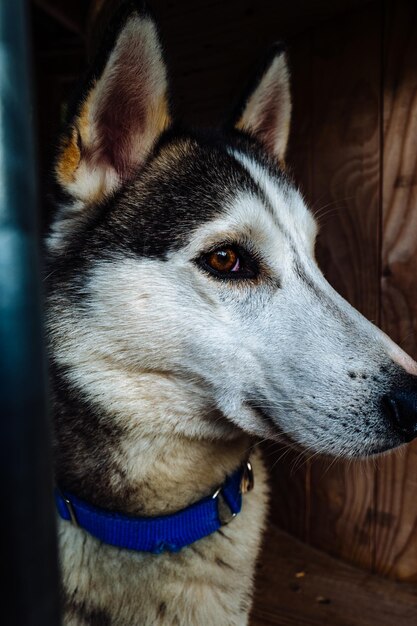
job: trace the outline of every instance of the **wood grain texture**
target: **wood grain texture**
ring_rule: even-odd
[[[386,3],[384,50],[384,67],[383,184],[382,294],[382,328],[411,355],[417,359],[417,112],[417,4],[410,0]],[[376,484],[375,531],[375,570],[400,579],[417,581],[417,441],[396,454],[392,454],[381,462]]]
[[[371,320],[377,321],[379,316],[379,246],[378,235],[380,214],[379,197],[380,152],[379,135],[380,124],[381,34],[381,14],[380,3],[371,3],[361,10],[346,14],[342,20],[333,20],[313,30],[313,92],[312,96],[313,118],[312,193],[313,207],[319,214],[329,212],[327,219],[323,217],[318,253],[319,263],[330,283],[352,304]],[[349,464],[341,461],[333,462],[322,459],[311,464],[310,540],[312,544],[330,553],[368,568],[372,566],[372,515],[374,496],[374,468],[372,463]]]
[[[272,526],[265,537],[263,552],[256,578],[256,591],[251,626],[414,626],[417,622],[417,591],[415,586],[388,581],[332,558],[323,553],[300,542]]]

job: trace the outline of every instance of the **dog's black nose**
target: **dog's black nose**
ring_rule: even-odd
[[[405,441],[410,441],[417,436],[417,388],[413,389],[400,389],[392,392],[384,396],[383,403],[388,414],[397,432],[400,432]]]

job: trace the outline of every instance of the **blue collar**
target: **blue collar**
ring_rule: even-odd
[[[251,463],[247,461],[235,473],[228,477],[222,486],[217,489],[213,495],[205,498],[173,514],[156,517],[134,517],[106,511],[93,506],[66,492],[55,489],[55,499],[58,512],[62,518],[85,530],[102,542],[121,548],[158,554],[165,551],[176,552],[198,540],[215,532],[228,523],[242,510],[242,494],[253,488],[254,482]]]

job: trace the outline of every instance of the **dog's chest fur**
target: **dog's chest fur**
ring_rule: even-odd
[[[254,571],[266,514],[267,492],[265,469],[259,452],[255,452],[251,457],[254,468],[256,484],[253,491],[245,495],[241,513],[230,523],[217,532],[174,554],[168,553],[157,555],[127,551],[103,544],[67,522],[61,521],[59,530],[65,597],[65,626],[155,626],[159,625],[196,626],[242,626],[248,623],[248,615],[252,600]]]

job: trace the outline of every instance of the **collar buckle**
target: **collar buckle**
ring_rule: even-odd
[[[237,515],[237,513],[232,511],[223,493],[223,485],[216,490],[212,496],[212,499],[217,501],[219,519],[222,526],[229,524]],[[240,492],[242,495],[250,491],[254,488],[254,474],[251,462],[247,459],[244,463],[240,485]]]
[[[212,499],[217,501],[218,515],[222,527],[228,524],[236,517],[237,513],[233,512],[230,508],[222,492],[222,486],[216,490],[217,491],[213,494]]]
[[[253,468],[251,463],[248,458],[244,463],[244,467],[241,481],[240,490],[242,494],[244,494],[252,490],[253,490],[255,481],[254,480],[254,475]]]

